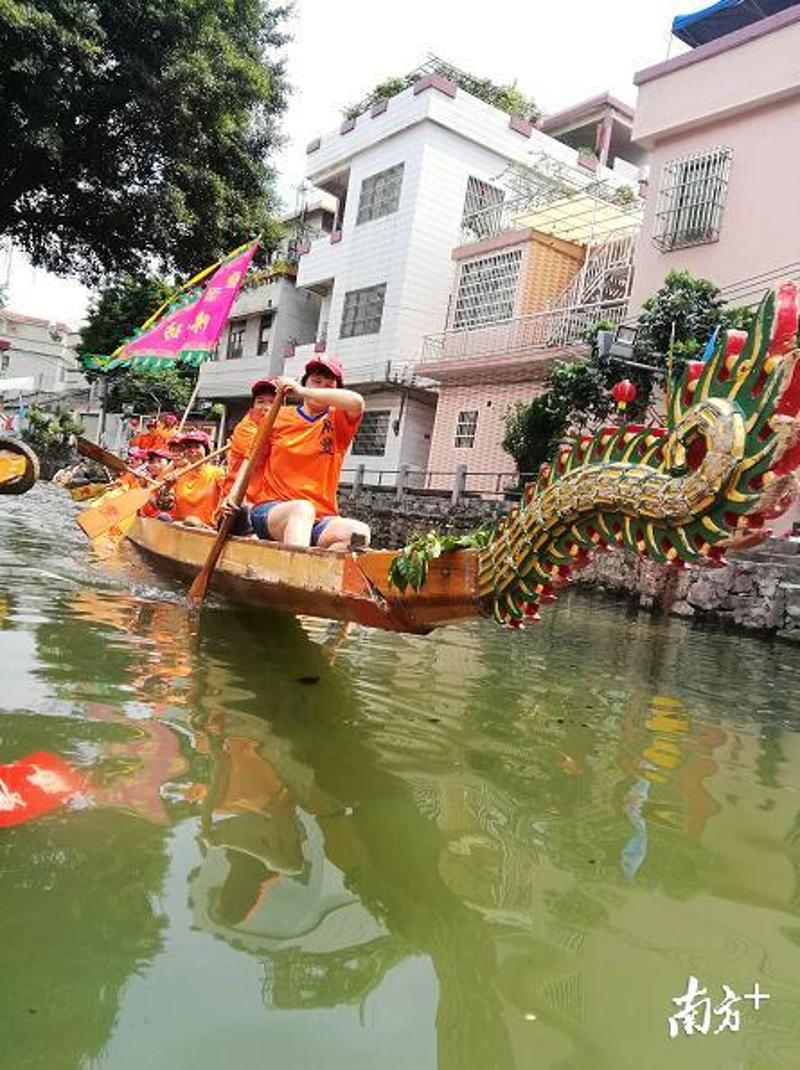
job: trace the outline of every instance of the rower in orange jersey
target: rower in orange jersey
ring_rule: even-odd
[[[157,432],[157,421],[154,417],[147,421],[146,428],[140,430],[138,434],[131,439],[128,445],[129,451],[136,449],[142,451],[146,451],[152,448],[160,448],[161,444]]]
[[[227,475],[222,489],[225,496],[229,494],[241,465],[250,454],[259,425],[265,413],[269,408],[276,394],[276,387],[273,379],[267,378],[258,380],[251,385],[252,406],[235,427],[229,443]],[[258,468],[251,476],[244,500],[246,506],[252,505],[257,499],[264,472]],[[234,534],[242,532],[235,530]]]
[[[178,434],[178,417],[173,413],[165,413],[160,416],[156,423],[154,434],[156,441],[153,448],[162,449],[168,448],[170,441]]]
[[[172,493],[173,503],[170,513],[171,519],[197,525],[213,526],[219,505],[225,470],[217,465],[206,463],[183,475],[179,474],[175,480]],[[173,439],[171,452],[176,449],[185,465],[192,465],[211,452],[211,445],[208,435],[204,432],[195,430],[180,434]]]
[[[344,458],[360,424],[365,406],[362,395],[344,388],[342,363],[333,355],[319,355],[306,364],[301,384],[283,376],[276,379],[276,387],[298,396],[301,404],[283,407],[277,418],[268,442],[262,484],[251,517],[252,527],[259,538],[270,539],[290,545],[342,550],[350,549],[352,535],[358,535],[361,547],[369,544],[370,530],[362,521],[338,516],[337,489]]]

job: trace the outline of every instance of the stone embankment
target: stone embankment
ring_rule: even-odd
[[[644,608],[659,610],[679,617],[716,621],[742,629],[775,634],[780,639],[800,643],[800,539],[772,538],[754,549],[728,553],[728,563],[721,567],[700,566],[680,569],[656,565],[626,552],[614,551],[596,556],[588,567],[575,576],[574,584],[621,593],[633,598]]]
[[[757,548],[728,554],[728,564],[716,569],[703,566],[681,569],[656,565],[619,550],[597,555],[586,569],[574,575],[575,586],[607,590],[633,599],[643,608],[687,618],[720,622],[739,629],[774,634],[785,640],[800,644],[800,539],[772,538]],[[412,534],[432,529],[459,534],[469,532],[480,526],[493,524],[508,511],[509,503],[466,496],[455,502],[448,496],[425,494],[408,490],[399,495],[387,489],[378,490],[363,486],[356,494],[345,491],[340,496],[340,512],[363,520],[371,525],[375,546],[400,548]]]

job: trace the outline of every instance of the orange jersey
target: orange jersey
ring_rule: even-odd
[[[154,444],[151,448],[158,449],[166,449],[172,439],[177,435],[177,428],[157,427],[153,434]]]
[[[315,416],[307,415],[301,406],[282,408],[275,422],[269,441],[269,451],[263,470],[263,478],[256,502],[302,499],[313,503],[318,518],[337,514],[337,489],[344,456],[360,424],[361,417],[349,418],[343,411],[332,406]]]
[[[173,519],[180,521],[193,516],[212,527],[214,523],[216,510],[219,502],[224,469],[211,464],[205,464],[183,476],[178,477],[174,485],[174,507],[172,511]]]
[[[230,440],[230,446],[227,457],[228,461],[228,468],[222,494],[227,495],[230,491],[236,476],[243,462],[250,455],[259,424],[252,419],[252,409],[237,423]],[[260,465],[251,475],[245,496],[245,501],[257,502],[263,473]]]
[[[156,431],[143,431],[138,434],[129,441],[128,448],[134,448],[144,450],[156,449],[161,447]]]

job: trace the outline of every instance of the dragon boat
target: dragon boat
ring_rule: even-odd
[[[213,582],[221,591],[290,612],[353,621],[388,630],[425,633],[442,624],[489,615],[500,623],[519,628],[569,580],[570,573],[588,563],[592,553],[618,547],[674,567],[723,564],[726,548],[759,542],[770,534],[769,523],[789,508],[798,490],[794,471],[800,463],[800,355],[797,348],[798,289],[789,282],[762,300],[749,332],[721,332],[710,360],[689,362],[668,401],[667,427],[607,426],[565,445],[525,490],[522,502],[493,530],[486,547],[451,550],[431,561],[424,584],[399,590],[388,578],[405,551],[340,552],[290,548],[249,539],[231,538],[222,553]],[[159,560],[195,573],[203,565],[215,533],[138,517],[127,534],[133,543]]]
[[[15,438],[0,437],[0,494],[22,494],[31,488],[39,476],[39,462],[34,452],[23,442]]]

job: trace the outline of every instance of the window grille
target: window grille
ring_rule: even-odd
[[[723,207],[728,185],[732,151],[728,148],[720,147],[711,151],[680,158],[664,165],[656,212],[656,224],[653,239],[654,244],[663,251],[713,242],[719,238]]]
[[[477,428],[478,416],[478,410],[461,410],[458,415],[455,433],[454,446],[457,448],[473,448]]]
[[[401,163],[362,180],[356,224],[359,224],[394,213],[398,209],[405,164]]]
[[[230,325],[228,341],[226,353],[226,359],[237,359],[242,358],[246,323],[243,321],[232,321]]]
[[[462,230],[465,239],[475,241],[498,234],[502,228],[502,207],[506,193],[501,189],[471,175],[468,180],[462,219]]]
[[[386,283],[345,293],[340,332],[340,337],[345,338],[376,333],[380,330],[386,289]]]
[[[390,410],[372,410],[364,413],[359,429],[354,438],[352,446],[352,454],[362,456],[383,456],[385,452],[390,416]]]
[[[453,321],[453,328],[472,328],[509,319],[513,317],[522,255],[522,250],[518,248],[463,263],[460,274]]]
[[[258,355],[263,355],[268,351],[270,338],[270,333],[275,315],[275,310],[268,312],[261,316],[259,328],[258,348],[257,351]]]

